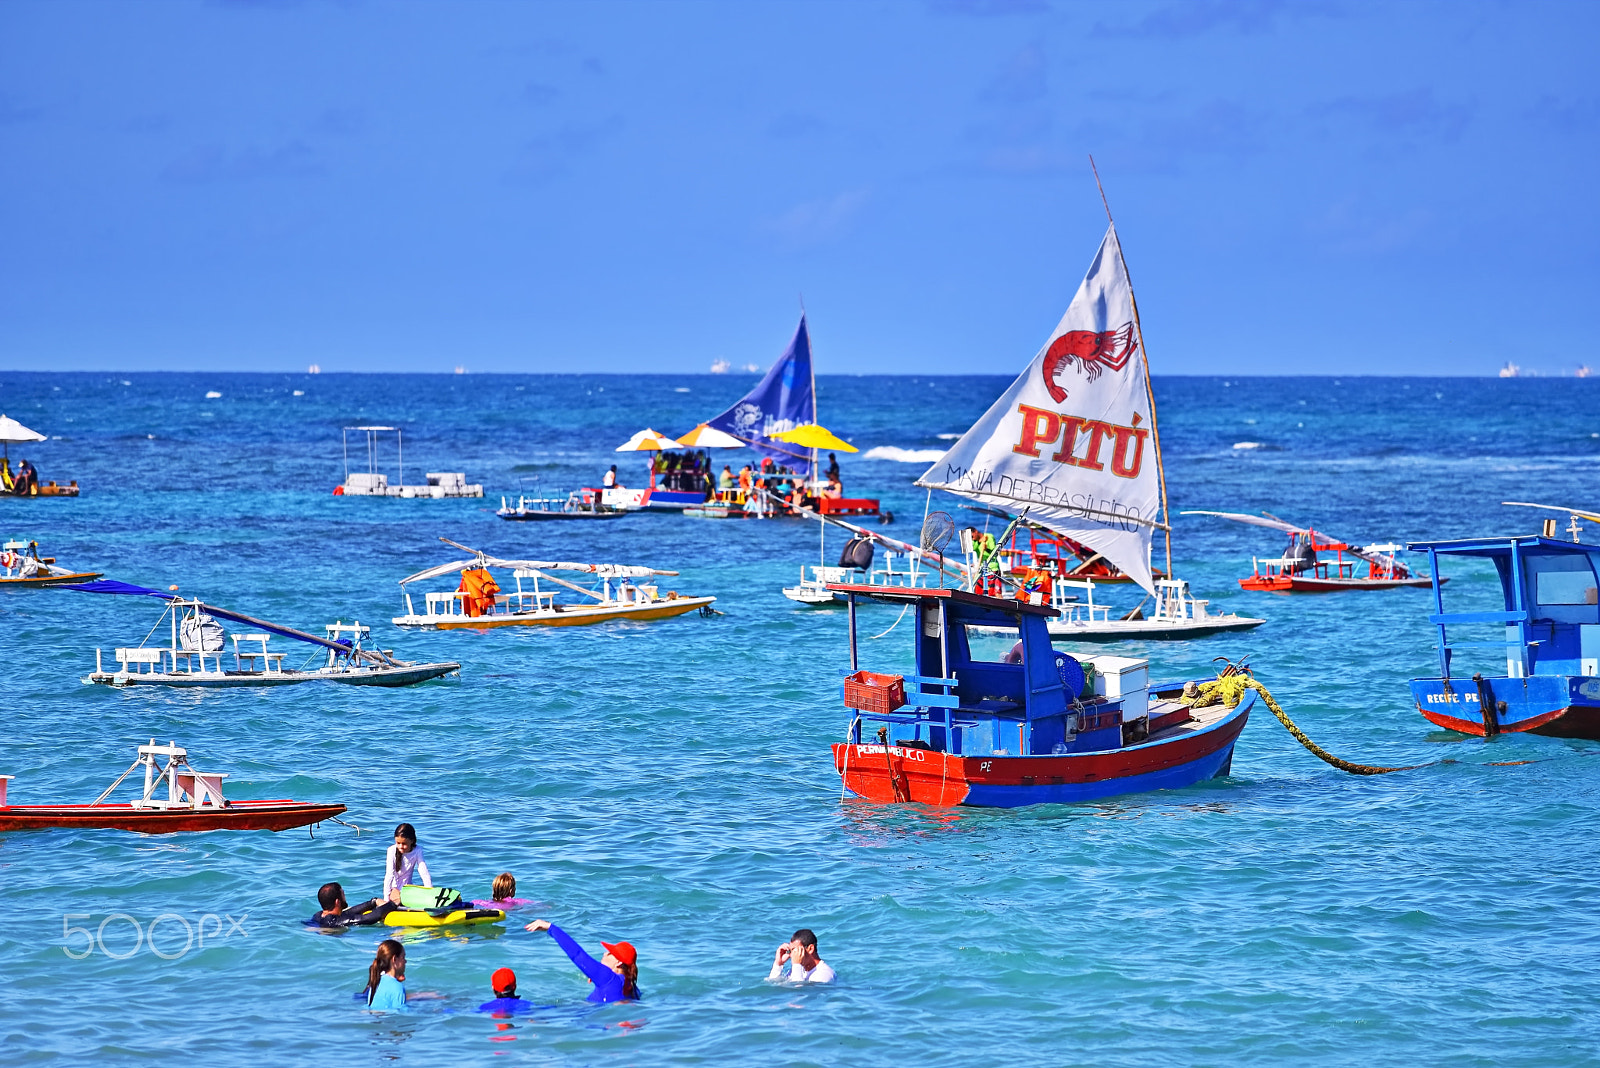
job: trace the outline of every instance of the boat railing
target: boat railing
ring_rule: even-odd
[[[885,555],[885,567],[870,571],[868,578],[869,584],[900,588],[915,588],[926,583],[931,577],[938,574],[935,568],[930,567],[918,570],[914,564],[902,570],[895,567],[896,560],[911,560],[910,555],[888,551]],[[833,579],[829,581],[844,581],[841,579]]]
[[[850,581],[857,569],[834,566],[825,566],[811,565],[810,570],[813,576],[812,581],[817,584],[838,583]],[[802,582],[806,581],[802,571]]]
[[[502,513],[524,513],[532,511],[538,511],[545,512],[562,510],[567,503],[567,499],[555,498],[540,498],[520,496],[515,507],[510,506],[506,497],[502,496]]]
[[[256,662],[260,660],[262,672],[270,674],[281,674],[283,670],[284,653],[269,652],[267,647],[270,636],[264,633],[252,633],[240,634],[236,633],[231,635],[234,649],[235,670],[255,672]],[[259,643],[259,652],[252,650],[247,651],[240,648],[240,642]],[[202,670],[204,670],[204,658],[202,654]]]
[[[1189,596],[1187,582],[1183,580],[1156,580],[1154,584],[1156,588],[1155,603],[1153,618],[1159,621],[1176,622],[1192,618],[1198,620],[1207,618],[1209,601]]]
[[[1059,579],[1052,586],[1052,606],[1062,613],[1064,622],[1077,623],[1109,622],[1111,608],[1094,604],[1093,592],[1095,584],[1091,578],[1078,579]],[[1069,589],[1084,591],[1084,599],[1080,601],[1066,600],[1064,591]]]
[[[871,710],[859,708],[851,704],[848,686],[841,684],[841,697],[855,713],[851,742],[862,743],[860,720],[869,719],[875,723],[896,724],[945,723],[946,713],[960,708],[960,699],[954,691],[959,684],[959,679],[908,674],[899,674],[905,687],[903,705],[887,710]],[[924,687],[931,687],[934,692],[929,692]]]
[[[167,650],[158,648],[117,648],[113,651],[119,664],[119,674],[158,673],[164,665]],[[97,662],[99,657],[99,652],[97,648]]]

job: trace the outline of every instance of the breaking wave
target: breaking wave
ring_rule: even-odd
[[[862,454],[862,458],[912,463],[933,463],[945,455],[945,449],[907,449],[891,446],[880,446],[869,449]]]

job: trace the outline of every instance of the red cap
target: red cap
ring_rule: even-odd
[[[631,966],[636,966],[637,958],[637,953],[635,949],[630,943],[624,941],[614,944],[601,942],[602,946],[614,957],[622,963]]]
[[[501,968],[492,973],[491,985],[494,992],[499,995],[503,991],[514,989],[517,981],[514,971],[509,968]]]

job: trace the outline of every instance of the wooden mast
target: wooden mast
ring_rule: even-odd
[[[1148,349],[1145,345],[1136,298],[1125,258],[1121,253],[1119,240],[1119,255],[1122,259],[1123,269],[1129,280],[1130,298],[1140,345],[1145,348],[1145,357],[1143,361],[1147,394],[1151,417],[1151,439],[1154,446],[1158,472],[1165,546],[1166,575],[1169,580],[1173,575],[1172,564],[1170,519],[1164,470],[1159,439],[1157,416],[1150,376]],[[1089,160],[1109,223],[1114,228],[1114,221],[1091,153]]]

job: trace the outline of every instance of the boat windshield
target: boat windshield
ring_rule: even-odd
[[[1021,639],[1020,628],[986,624],[965,624],[968,649],[973,662],[993,663],[998,664],[1012,662],[1007,659],[1013,649]]]

